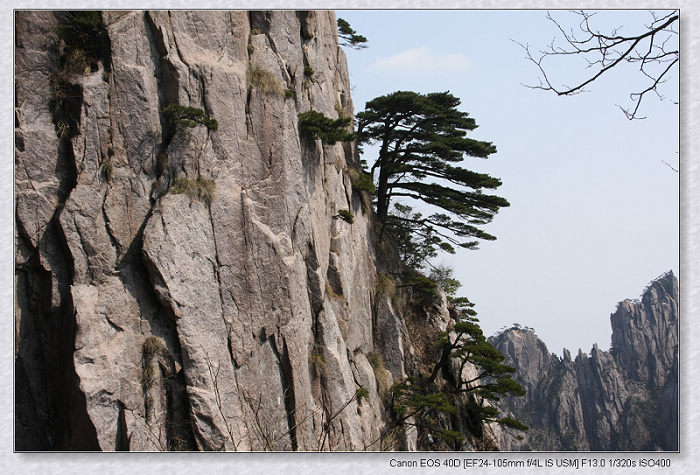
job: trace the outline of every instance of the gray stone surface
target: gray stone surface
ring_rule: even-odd
[[[62,73],[62,43],[53,30],[63,17],[52,12],[23,12],[17,15],[17,259],[16,360],[20,370],[18,415],[20,448],[72,448],[112,450],[200,449],[205,450],[364,450],[386,422],[373,371],[365,356],[374,350],[373,282],[376,274],[370,239],[370,218],[345,173],[354,152],[352,144],[329,145],[299,135],[297,113],[313,109],[333,118],[353,114],[345,55],[338,46],[336,21],[333,12],[115,11],[101,14],[110,48],[93,69],[67,75],[76,107],[67,113],[74,124],[66,134],[58,134],[52,77]],[[199,108],[218,122],[218,130],[171,124],[162,110],[168,103]],[[209,201],[176,190],[176,180],[212,180],[215,188]],[[52,351],[62,356],[61,368],[73,385],[58,391],[59,380],[45,382]],[[64,408],[68,398],[77,402],[64,433],[58,434],[50,415]],[[163,344],[156,359],[146,349],[155,337]],[[359,403],[354,395],[361,386],[371,391],[369,399]],[[352,225],[336,217],[342,208],[356,216]],[[263,72],[264,84],[250,79],[253,68]]]

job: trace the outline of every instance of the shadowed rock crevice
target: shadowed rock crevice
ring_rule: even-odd
[[[254,34],[268,34],[271,26],[272,16],[272,12],[266,11],[250,11],[248,14],[251,31]]]
[[[167,409],[166,434],[168,442],[168,450],[177,451],[191,451],[196,450],[196,442],[191,428],[190,417],[189,401],[186,389],[187,385],[185,380],[184,373],[181,369],[174,375],[166,379],[166,397]]]
[[[115,451],[129,451],[130,441],[127,434],[127,427],[123,404],[119,403],[119,409],[117,423],[117,427],[115,441]]]
[[[279,367],[280,379],[283,391],[284,405],[287,417],[287,427],[291,445],[291,450],[297,451],[298,445],[296,435],[297,416],[294,389],[293,370],[290,362],[288,349],[284,337],[282,340],[282,353],[279,352],[277,346],[274,336],[270,336],[269,341],[272,348],[273,352],[279,363]]]
[[[53,12],[16,12],[18,47],[16,59],[18,85],[16,89],[16,124],[21,140],[16,149],[17,168],[26,172],[24,176],[18,174],[15,182],[17,235],[16,282],[16,369],[19,376],[15,386],[16,393],[31,395],[26,405],[23,398],[16,398],[15,416],[18,422],[17,450],[30,450],[33,443],[46,449],[69,448],[81,450],[91,450],[97,447],[94,430],[85,411],[85,400],[78,386],[72,360],[74,345],[75,319],[73,314],[70,287],[73,282],[71,255],[58,221],[66,201],[76,184],[77,169],[69,139],[78,132],[82,102],[82,89],[74,83],[59,59],[59,49],[52,31],[58,26]],[[33,420],[29,435],[24,435],[25,420]]]
[[[153,136],[153,161],[152,168],[157,180],[153,185],[158,187],[158,194],[162,193],[169,185],[170,177],[167,152],[168,146],[172,138],[172,128],[168,125],[168,120],[162,109],[169,104],[176,104],[178,99],[178,83],[177,71],[167,58],[168,52],[163,30],[155,23],[151,12],[144,12],[143,16],[144,28],[147,37],[154,77],[156,78],[157,102],[161,134]],[[164,176],[163,180],[159,179]]]
[[[343,290],[342,283],[339,271],[335,252],[334,254],[332,251],[329,255],[329,263],[327,271],[327,282],[331,290],[335,296],[342,298],[343,294]]]
[[[32,393],[30,383],[25,370],[25,365],[21,355],[15,358],[14,372],[15,376],[14,389],[15,404],[14,409],[15,416],[14,427],[15,438],[14,445],[15,450],[22,451],[34,450],[45,451],[51,449],[47,431],[47,425],[46,417],[39,414],[35,397]]]
[[[320,264],[317,256],[315,247],[312,243],[308,243],[307,254],[304,260],[306,266],[307,284],[308,299],[310,304],[311,309],[314,315],[316,315],[323,309],[324,289],[322,286],[322,280],[320,274]]]

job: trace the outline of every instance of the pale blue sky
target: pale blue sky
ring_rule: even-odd
[[[591,86],[591,92],[574,97],[558,97],[550,93],[523,88],[522,83],[536,83],[537,69],[513,40],[543,49],[555,35],[554,25],[546,19],[546,11],[368,11],[336,11],[370,41],[367,50],[347,50],[355,111],[361,111],[368,100],[400,89],[424,93],[448,90],[463,101],[460,109],[470,113],[480,126],[470,136],[495,143],[499,151],[487,160],[471,159],[462,165],[501,178],[504,184],[496,193],[510,200],[511,207],[502,210],[485,230],[499,237],[496,241],[482,243],[478,251],[462,251],[441,260],[453,266],[462,286],[461,293],[475,302],[482,327],[487,335],[515,322],[534,328],[552,352],[560,355],[563,347],[588,352],[594,342],[606,350],[610,343],[610,316],[619,300],[638,297],[650,281],[671,268],[678,276],[679,262],[679,175],[661,161],[678,167],[679,137],[677,73],[664,88],[665,101],[650,96],[644,99],[642,111],[647,119],[629,122],[615,104],[627,105],[630,88],[639,78],[631,71],[620,71]],[[600,12],[618,24],[627,26],[647,21],[647,11],[615,12]],[[552,66],[551,77],[582,71],[571,63]],[[565,20],[567,12],[553,12]]]

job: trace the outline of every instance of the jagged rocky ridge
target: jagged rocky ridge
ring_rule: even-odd
[[[413,301],[388,278],[399,266],[385,246],[378,243],[368,197],[351,186],[358,165],[352,143],[328,145],[299,133],[298,114],[312,109],[334,118],[353,115],[345,56],[337,41],[336,19],[332,12],[102,11],[90,61],[68,56],[55,27],[66,22],[65,13],[20,10],[16,14],[15,194],[16,198],[15,309],[15,449],[24,450],[383,450],[388,386],[421,369],[436,331],[448,330],[451,320],[446,305],[427,308]],[[444,421],[446,427],[473,435],[465,448],[494,447],[488,434],[463,413]],[[208,128],[206,122],[173,125],[164,111],[169,104],[196,108],[219,125]],[[414,433],[393,434],[398,449],[432,448]],[[354,220],[341,219],[340,210],[350,210]],[[366,389],[366,397],[356,398],[358,388]]]
[[[574,360],[565,348],[562,359],[551,353],[531,329],[511,328],[491,339],[492,344],[506,356],[505,363],[517,368],[515,378],[527,392],[524,398],[503,399],[498,406],[531,427],[528,432],[519,434],[522,439],[507,432],[499,433],[499,445],[503,450],[584,451],[623,451],[678,450],[678,347],[679,343],[678,324],[679,287],[677,278],[670,272],[652,282],[643,293],[641,301],[623,300],[611,316],[612,344],[610,351],[604,351],[594,344],[589,356],[580,351]]]

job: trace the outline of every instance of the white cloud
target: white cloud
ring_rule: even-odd
[[[425,46],[420,47],[406,50],[385,58],[379,58],[373,63],[373,67],[381,72],[462,72],[468,69],[470,62],[468,58],[462,54],[444,53],[435,53]]]

